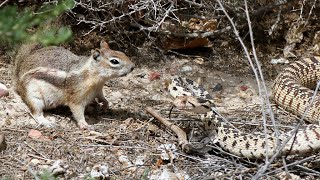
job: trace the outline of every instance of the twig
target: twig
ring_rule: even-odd
[[[22,130],[11,128],[4,128],[0,130],[5,131],[10,131],[23,132],[28,132],[26,130]]]
[[[6,3],[9,1],[7,0],[6,0],[0,4],[0,8],[1,7]]]
[[[255,50],[253,52],[255,59],[256,64],[258,68],[258,72],[251,58],[248,50],[241,38],[235,24],[229,15],[226,11],[220,0],[217,0],[218,3],[221,9],[224,13],[228,19],[231,24],[235,34],[242,47],[244,51],[255,76],[259,91],[259,95],[261,98],[261,107],[263,116],[264,126],[265,131],[264,129],[265,134],[267,133],[266,120],[266,115],[264,109],[265,100],[267,105],[270,113],[271,119],[273,119],[274,126],[275,125],[274,121],[274,117],[272,111],[272,110],[267,93],[265,82],[263,78],[263,77],[259,61],[258,61]],[[245,0],[246,9],[246,13],[247,19],[249,26],[250,34],[252,49],[254,50],[253,36],[252,34],[251,23],[249,17],[247,6]],[[267,136],[265,136],[266,146],[268,145],[268,140]],[[275,130],[277,136],[278,138],[278,131],[276,127]],[[266,147],[266,154],[268,154],[268,147]],[[266,162],[268,162],[268,156],[266,156]],[[278,141],[278,139],[277,137],[277,141]]]
[[[26,154],[29,156],[39,159],[46,160],[47,161],[52,159],[45,158],[31,154]]]
[[[310,10],[305,24],[303,25],[306,26],[307,24],[307,23],[309,20],[312,14],[313,9],[317,6],[316,5],[317,0],[314,0],[314,3],[312,5]],[[1,7],[1,6],[0,5],[0,7]]]
[[[266,175],[267,175],[278,172],[282,169],[286,167],[285,166],[287,167],[303,163],[316,157],[316,155],[312,155],[312,156],[304,158],[304,159],[297,161],[294,162],[278,168],[265,174]]]
[[[46,156],[39,152],[33,147],[26,142],[23,143],[25,144],[34,151],[43,157],[43,158],[48,159]]]
[[[182,0],[185,2],[191,5],[198,7],[202,7],[205,5],[201,4],[188,0]]]
[[[187,136],[185,132],[182,129],[168,121],[168,120],[162,117],[157,113],[150,107],[146,107],[146,111],[153,116],[163,124],[167,127],[171,129],[174,133],[175,132],[178,137],[179,143],[179,144],[183,146],[187,144],[188,144]]]
[[[267,109],[269,113],[274,129],[277,140],[277,144],[278,146],[280,145],[279,138],[279,131],[275,121],[275,119],[272,107],[269,99],[267,90],[264,78],[261,67],[256,51],[254,43],[254,39],[252,30],[250,18],[248,8],[247,2],[248,1],[244,0],[245,6],[245,11],[248,23],[250,36],[250,39],[255,62],[257,66],[259,75],[260,75],[261,83],[260,87],[258,83],[260,97],[265,97],[265,99],[262,98],[262,103],[266,103]],[[265,134],[267,134],[267,130],[266,123],[267,125],[266,119],[266,115],[264,109],[264,105],[262,104],[262,111],[264,123],[264,130]],[[248,53],[247,56],[249,61],[250,61],[250,57]],[[266,145],[266,153],[268,153],[268,148]],[[266,144],[268,144],[267,139],[268,141],[267,135],[266,137]],[[263,89],[261,89],[261,86],[262,86]],[[268,160],[267,156],[266,159],[267,160]]]
[[[131,149],[141,149],[148,150],[148,148],[135,146],[124,146],[110,145],[79,145],[82,147],[112,147],[116,148]]]
[[[231,30],[231,28],[232,27],[228,26],[222,29],[217,30],[208,32],[201,32],[185,33],[179,33],[167,31],[160,31],[159,33],[163,34],[170,35],[177,37],[181,37],[196,38],[202,38],[209,37],[220,34],[227,32]]]
[[[284,5],[288,3],[287,0],[282,0],[280,1],[281,0],[277,1],[273,4],[272,4],[265,6],[262,7],[252,13],[252,17],[258,17],[262,15],[262,14],[272,10],[276,7]]]
[[[312,172],[313,173],[317,175],[318,176],[320,176],[320,172],[315,170],[311,169],[310,168],[299,165],[295,165],[298,167],[306,171]]]
[[[159,21],[156,25],[155,31],[159,31],[157,30],[159,29],[161,25],[169,15],[169,13],[172,13],[172,9],[174,8],[174,1],[171,1],[170,7],[167,9],[165,13],[160,22]]]
[[[281,17],[281,11],[282,13],[281,8],[278,13],[277,18],[275,22],[268,31],[268,34],[269,36],[272,35],[273,32],[277,27],[280,21]]]

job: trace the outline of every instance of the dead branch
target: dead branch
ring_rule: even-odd
[[[159,121],[167,127],[171,129],[174,133],[175,132],[178,137],[179,141],[179,145],[184,146],[182,145],[188,144],[187,137],[186,133],[180,128],[177,126],[173,124],[166,119],[162,117],[150,107],[146,107],[146,111],[153,116]]]
[[[210,147],[205,145],[201,145],[195,146],[191,144],[188,142],[186,133],[180,128],[177,126],[173,124],[166,119],[162,117],[150,107],[146,107],[146,111],[153,116],[159,121],[174,132],[175,132],[178,137],[179,143],[180,146],[181,144],[182,151],[183,151],[188,154],[203,154],[207,152],[212,148]]]
[[[6,3],[9,1],[7,0],[6,0],[0,4],[0,8],[1,7]]]

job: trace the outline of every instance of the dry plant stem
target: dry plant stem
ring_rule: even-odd
[[[260,64],[257,58],[255,51],[254,51],[253,52],[258,69],[258,72],[256,69],[251,58],[248,50],[241,38],[235,25],[235,24],[229,15],[226,11],[220,0],[217,0],[218,3],[221,9],[224,13],[228,19],[231,24],[235,34],[243,48],[246,55],[248,59],[250,65],[255,75],[255,76],[259,91],[259,95],[261,98],[261,105],[263,117],[264,125],[264,133],[267,134],[266,121],[266,115],[264,109],[265,100],[268,107],[270,114],[270,115],[273,120],[274,121],[272,110],[270,103],[268,99],[267,92],[264,79],[263,78],[261,69]],[[250,19],[248,19],[248,11],[246,6],[246,8],[247,18],[249,26],[251,42],[253,46],[252,49],[254,50],[253,38],[252,32]],[[279,135],[278,131],[275,127],[275,132],[278,140]],[[259,77],[260,77],[263,85],[263,90],[262,90]],[[266,145],[268,144],[267,140],[268,142],[267,136],[265,136]],[[266,154],[268,154],[268,147],[266,147]],[[266,156],[266,162],[268,162],[268,156]],[[245,3],[246,5],[246,0]],[[274,122],[272,123],[275,124]]]
[[[141,9],[137,9],[128,13],[124,14],[121,15],[117,17],[113,17],[112,19],[106,21],[102,21],[98,22],[100,20],[94,20],[90,21],[82,19],[81,18],[77,24],[79,24],[83,22],[84,23],[91,24],[93,25],[89,31],[82,36],[85,36],[89,34],[93,31],[99,27],[101,28],[105,26],[105,24],[107,24],[113,22],[117,20],[119,20],[127,16],[129,16],[133,14],[142,10],[143,10],[143,8]]]
[[[35,152],[42,156],[43,158],[48,159],[45,155],[39,152],[33,147],[26,142],[23,143],[25,144]]]
[[[307,25],[310,18],[312,14],[312,12],[316,5],[317,0],[314,0],[314,3],[312,5],[310,10],[305,24],[303,25],[306,26]],[[303,5],[305,2],[304,0],[304,2]],[[0,5],[0,7],[1,7],[1,6]],[[302,12],[301,11],[301,13],[302,13]]]
[[[254,11],[253,16],[256,17],[260,16],[268,11],[270,11],[270,10],[282,5],[284,5],[288,3],[287,0],[280,0],[278,1],[277,1],[273,4],[268,5],[260,8],[258,10]]]
[[[231,28],[232,27],[228,26],[222,29],[217,30],[210,32],[204,32],[198,33],[200,32],[186,33],[178,33],[167,31],[160,31],[159,33],[163,34],[170,35],[177,37],[181,37],[196,38],[203,38],[212,36],[224,33],[225,32],[227,32],[231,30]]]
[[[34,155],[29,153],[28,155],[27,153],[27,155],[35,158],[44,160],[49,161],[52,159],[49,159],[38,156]]]
[[[179,143],[182,147],[183,150],[184,145],[188,144],[187,137],[186,133],[180,128],[177,126],[173,124],[166,119],[162,117],[150,107],[146,107],[146,111],[153,116],[163,124],[177,134],[179,141]]]
[[[287,167],[296,165],[301,164],[305,162],[309,161],[315,158],[316,156],[317,155],[312,155],[312,156],[304,158],[304,159],[297,161],[291,163],[284,166],[278,168],[263,175],[267,175],[266,176],[274,173],[281,172],[283,168],[284,170],[285,166]]]
[[[312,172],[313,173],[318,176],[320,176],[320,172],[316,171],[317,170],[310,169],[310,168],[299,165],[296,165],[296,167],[298,167],[306,171]]]
[[[9,1],[7,0],[6,0],[0,4],[0,8],[1,7],[6,3]]]
[[[171,1],[170,7],[169,7],[165,13],[165,14],[161,20],[161,21],[157,23],[155,30],[155,31],[159,31],[157,30],[159,29],[161,25],[169,15],[169,13],[171,13],[174,6],[174,1]]]
[[[101,145],[97,144],[99,145],[81,145],[79,146],[86,147],[110,147],[114,148],[127,149],[139,149],[148,150],[148,148],[136,146],[125,146],[109,145]]]
[[[185,2],[191,5],[193,5],[197,7],[202,7],[205,5],[197,3],[192,1],[193,0],[182,0]]]
[[[270,103],[266,86],[260,63],[257,56],[254,43],[254,39],[252,30],[250,18],[248,8],[247,2],[248,1],[244,0],[245,6],[245,11],[248,23],[249,28],[250,38],[254,59],[256,63],[258,70],[259,76],[260,74],[261,83],[263,90],[262,92],[261,87],[258,83],[259,91],[259,96],[261,97],[262,103],[262,110],[264,127],[264,131],[266,139],[266,144],[268,144],[267,139],[268,141],[267,135],[266,137],[267,132],[267,128],[266,124],[267,124],[266,120],[266,116],[264,103],[266,103],[267,109],[269,113],[274,129],[276,137],[277,137],[277,143],[278,147],[280,145],[279,138],[279,131],[276,125],[275,120],[274,114]],[[251,60],[249,54],[247,54],[247,57],[249,61]],[[266,146],[266,153],[268,153],[268,146]],[[268,159],[266,155],[266,162],[268,162]],[[265,99],[263,98],[264,96],[265,98]],[[264,91],[264,95],[263,93]]]

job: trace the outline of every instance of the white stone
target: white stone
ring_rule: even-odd
[[[10,95],[9,94],[8,88],[4,85],[5,84],[0,83],[0,98],[6,96]]]
[[[181,70],[183,72],[191,72],[193,70],[191,66],[183,66]]]

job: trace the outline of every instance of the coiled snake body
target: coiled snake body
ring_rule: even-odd
[[[318,80],[320,80],[320,57],[316,57],[305,58],[292,63],[281,72],[275,79],[273,87],[273,99],[278,105],[298,116],[303,116],[305,120],[314,123],[318,123],[320,112],[320,96],[316,96],[311,103],[314,92],[313,90],[316,86]],[[277,148],[277,140],[274,134],[252,133],[243,133],[236,130],[221,119],[215,112],[214,105],[206,115],[210,118],[208,127],[213,130],[216,140],[223,149],[238,156],[249,158],[262,158],[266,156],[270,157],[273,156]],[[284,147],[281,151],[280,155],[299,154],[303,154],[316,151],[320,149],[320,126],[315,124],[311,124],[298,130],[295,136],[292,136],[293,130],[279,136],[278,144],[282,145],[289,137],[291,137]],[[174,97],[184,96],[193,97],[200,104],[206,103],[207,108],[208,101],[212,106],[214,101],[206,90],[191,80],[179,77],[175,77],[171,82],[168,88],[170,94]]]

